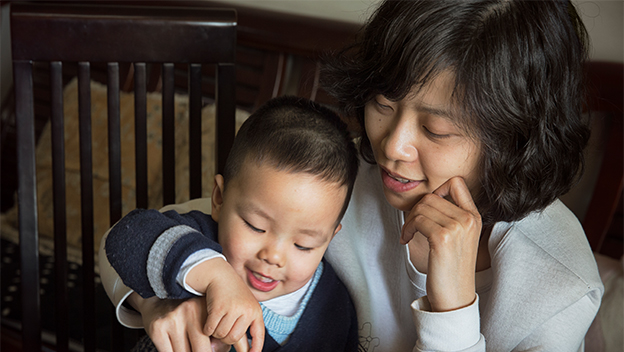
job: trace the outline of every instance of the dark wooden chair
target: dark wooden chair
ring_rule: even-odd
[[[215,66],[216,79],[213,90],[216,107],[217,170],[221,171],[234,136],[236,28],[237,19],[235,10],[202,8],[168,8],[109,5],[52,4],[40,3],[11,3],[11,32],[16,109],[18,192],[22,295],[22,335],[24,351],[42,351],[38,249],[37,202],[35,155],[33,80],[33,64],[43,62],[49,63],[50,89],[54,199],[54,218],[56,338],[55,350],[69,351],[68,322],[79,317],[68,311],[64,155],[63,96],[63,68],[66,63],[77,64],[80,138],[80,162],[83,269],[84,351],[96,351],[94,280],[93,183],[91,139],[90,74],[92,64],[106,63],[107,70],[110,213],[111,226],[121,217],[121,194],[119,122],[120,66],[131,62],[135,97],[136,151],[136,207],[147,207],[147,199],[145,106],[147,65],[162,66],[163,158],[163,191],[165,204],[175,202],[174,160],[174,63],[187,68],[190,120],[189,142],[200,146],[201,130],[202,89],[201,72],[203,66]],[[190,197],[201,197],[201,156],[193,151],[201,148],[190,148]],[[120,351],[119,328],[114,328],[111,350]]]

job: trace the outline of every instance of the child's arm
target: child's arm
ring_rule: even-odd
[[[210,216],[196,211],[181,215],[172,210],[162,214],[155,210],[148,210],[138,209],[133,211],[119,221],[110,231],[106,239],[105,247],[107,259],[126,285],[134,290],[145,299],[155,295],[161,298],[186,298],[194,296],[176,283],[176,277],[183,263],[189,255],[199,250],[208,248],[221,253],[221,248],[215,240],[217,228]]]
[[[184,214],[179,214],[173,211],[163,213],[153,210],[134,210],[112,228],[105,241],[107,258],[127,286],[133,289],[144,298],[156,296],[163,298],[184,298],[194,296],[176,282],[176,277],[186,259],[192,254],[204,249],[212,249],[220,252],[221,248],[216,242],[217,226],[209,215],[196,211]],[[206,293],[208,318],[204,327],[205,336],[213,336],[230,344],[242,339],[246,343],[245,333],[248,327],[253,338],[252,350],[259,351],[262,347],[264,336],[264,328],[261,309],[250,291],[225,260],[216,259],[202,262],[194,267],[190,272],[187,280],[191,280],[190,286],[197,292]],[[143,317],[144,324],[152,339],[172,334],[168,328],[158,328],[182,319],[183,324],[186,314],[181,314],[182,308],[167,308],[164,303],[165,311],[172,311],[166,315],[158,315],[161,322],[154,328],[152,318],[155,308],[148,308]],[[177,335],[185,336],[184,332]]]

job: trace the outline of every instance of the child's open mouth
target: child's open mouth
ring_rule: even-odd
[[[247,274],[248,280],[250,284],[253,288],[263,292],[267,292],[272,290],[278,285],[280,281],[267,277],[259,273],[251,271],[252,270],[247,269]]]

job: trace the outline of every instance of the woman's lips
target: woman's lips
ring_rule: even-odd
[[[394,192],[399,193],[410,191],[419,185],[422,181],[415,181],[403,178],[397,175],[390,174],[388,171],[383,168],[380,168],[381,171],[382,181],[385,187]]]
[[[255,289],[264,292],[268,292],[274,289],[278,285],[280,281],[273,279],[247,269],[247,274],[248,280],[251,286]]]

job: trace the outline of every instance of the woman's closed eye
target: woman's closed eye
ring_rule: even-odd
[[[425,131],[426,134],[435,139],[441,139],[448,138],[453,134],[441,133],[436,133],[431,130],[424,125],[422,126]]]
[[[386,99],[382,97],[377,97],[373,99],[373,101],[376,107],[381,111],[391,111],[392,109],[392,107]]]

